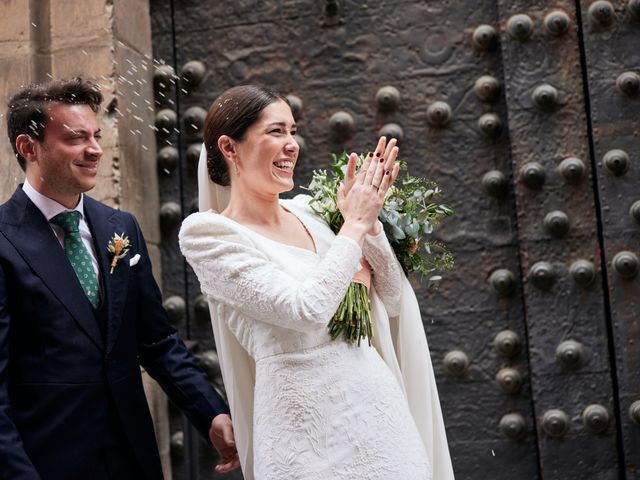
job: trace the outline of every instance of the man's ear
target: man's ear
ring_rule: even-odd
[[[237,155],[236,148],[236,142],[230,137],[226,135],[221,135],[218,140],[217,144],[220,151],[223,155],[228,161],[235,161],[236,153]]]
[[[17,136],[15,141],[16,147],[17,152],[28,162],[35,161],[36,151],[36,141],[30,136],[26,134],[21,134]]]

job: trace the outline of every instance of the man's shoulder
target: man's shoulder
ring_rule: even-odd
[[[135,219],[135,216],[131,213],[114,208],[85,194],[83,200],[85,207],[86,208],[91,211],[97,212],[101,215],[110,217],[123,218],[128,220],[131,219]]]

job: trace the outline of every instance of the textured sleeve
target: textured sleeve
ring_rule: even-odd
[[[366,235],[363,247],[363,254],[365,258],[371,266],[373,271],[372,280],[375,290],[385,306],[388,316],[393,317],[399,315],[400,311],[400,304],[402,289],[402,269],[394,253],[382,228],[378,235]]]
[[[204,294],[237,310],[246,316],[275,325],[300,331],[306,330],[310,327],[324,328],[337,309],[346,292],[352,277],[359,268],[359,260],[362,254],[360,246],[350,238],[338,235],[313,272],[302,280],[293,277],[254,246],[245,233],[227,221],[210,212],[194,213],[184,221],[179,234],[180,248],[197,275]]]

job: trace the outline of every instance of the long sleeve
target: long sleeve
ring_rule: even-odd
[[[253,246],[248,233],[230,220],[210,212],[192,214],[184,221],[179,236],[181,249],[199,279],[202,291],[213,300],[226,304],[247,316],[275,325],[303,332],[311,328],[325,328],[344,296],[352,277],[359,268],[359,262],[362,252],[358,244],[350,238],[338,234],[312,274],[302,279],[295,278],[269,259],[265,254]]]
[[[373,272],[372,280],[375,290],[385,306],[388,314],[391,317],[397,316],[400,312],[400,304],[402,289],[402,269],[394,253],[382,228],[378,235],[366,235],[363,247],[363,255],[372,268]]]
[[[9,478],[17,480],[39,480],[40,478],[26,452],[11,414],[11,407],[8,388],[9,360],[10,315],[7,302],[8,290],[7,281],[4,270],[0,267],[0,456],[2,460],[0,464],[0,478]]]

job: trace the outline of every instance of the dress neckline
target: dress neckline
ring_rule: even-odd
[[[307,234],[310,238],[313,244],[314,250],[312,250],[275,240],[233,219],[219,213],[217,215],[237,225],[251,233],[277,245],[278,245],[305,252],[314,256],[318,256],[318,249],[316,240],[304,221],[294,212],[280,203],[281,208],[295,217],[302,226]]]

